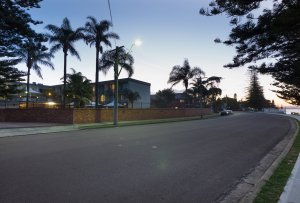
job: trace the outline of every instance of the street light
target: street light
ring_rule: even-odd
[[[115,52],[116,50],[116,62],[114,66],[114,77],[115,87],[114,102],[114,106],[113,117],[114,115],[113,123],[116,127],[118,124],[118,78],[121,72],[123,67],[122,66],[119,72],[118,67],[118,50],[124,47],[125,46],[120,46],[122,47],[116,47]],[[132,50],[133,47],[136,46],[140,46],[142,43],[143,42],[139,39],[137,39],[131,46],[129,50],[128,51],[125,56],[128,56]]]

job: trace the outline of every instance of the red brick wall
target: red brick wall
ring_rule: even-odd
[[[211,109],[119,109],[118,113],[118,117],[119,121],[141,120],[160,119],[168,118],[185,117],[197,116],[211,114]],[[101,112],[101,122],[105,122],[112,121],[113,119],[113,110],[111,109],[102,109]]]
[[[7,122],[35,122],[56,123],[73,123],[73,109],[5,109],[2,111],[0,111],[0,117],[5,117],[4,121]]]
[[[0,122],[5,122],[6,118],[6,115],[5,110],[7,109],[0,109]]]
[[[0,122],[35,122],[58,123],[66,123],[73,124],[103,122],[108,122],[113,120],[113,109],[0,109]],[[142,120],[159,119],[181,117],[187,117],[204,115],[211,114],[211,109],[119,109],[118,117],[119,121]]]

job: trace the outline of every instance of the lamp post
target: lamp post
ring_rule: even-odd
[[[114,66],[114,84],[115,88],[114,95],[114,102],[113,119],[113,123],[116,127],[118,124],[118,78],[122,70],[122,66],[120,70],[118,70],[119,61],[119,57],[118,52],[120,49],[124,48],[124,46],[119,47],[117,46],[115,50],[115,58],[116,60]],[[142,41],[138,39],[133,43],[128,51],[125,56],[127,56],[131,52],[133,47],[136,46],[140,46],[142,43]]]

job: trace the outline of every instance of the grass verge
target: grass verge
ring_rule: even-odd
[[[174,118],[166,119],[159,119],[147,120],[135,121],[131,121],[119,122],[117,127],[130,126],[136,125],[140,125],[157,124],[162,123],[179,122],[183,121],[200,120],[217,117],[220,114],[210,114],[212,115],[207,115],[200,117],[201,116],[193,117]],[[101,124],[101,123],[99,124],[81,125],[78,126],[78,129],[82,130],[87,129],[106,128],[116,127],[111,123],[107,123]]]
[[[284,159],[283,159],[270,178],[262,188],[260,192],[257,196],[254,201],[254,203],[277,203],[281,195],[294,167],[295,163],[296,162],[300,152],[300,131],[299,129],[298,133],[290,150]],[[300,126],[300,122],[298,122],[298,127]]]

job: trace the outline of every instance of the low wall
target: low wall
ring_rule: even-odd
[[[87,123],[108,122],[113,121],[113,109],[0,109],[0,122],[36,122],[55,123],[78,124],[83,123]],[[119,109],[118,114],[118,120],[120,121],[143,120],[158,119],[196,116],[212,114],[211,109],[187,108],[189,109]]]
[[[211,114],[211,109],[200,109],[196,108],[198,109],[119,109],[118,113],[118,117],[119,121],[141,120],[160,119],[168,118],[185,117],[197,116]],[[113,119],[113,110],[111,109],[102,109],[101,112],[101,121],[104,122],[112,121]]]
[[[73,109],[0,109],[0,121],[3,122],[35,122],[54,123],[61,123],[72,124],[73,122]]]

